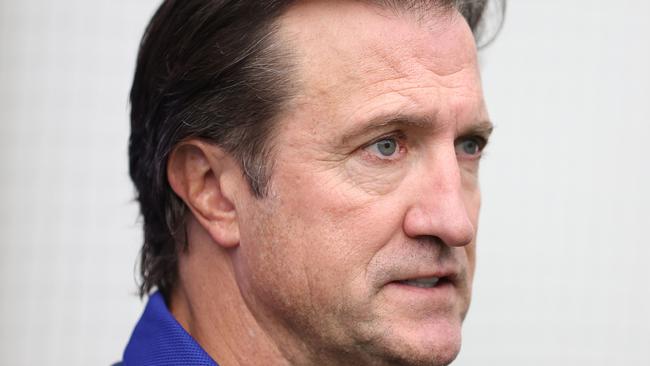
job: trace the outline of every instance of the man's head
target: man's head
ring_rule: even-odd
[[[144,38],[132,93],[131,173],[137,188],[145,222],[145,243],[142,254],[143,292],[157,286],[168,298],[179,292],[188,297],[209,291],[228,298],[273,339],[280,354],[295,363],[386,364],[446,364],[455,358],[460,346],[460,327],[470,302],[479,207],[478,164],[491,128],[483,100],[472,31],[477,25],[485,5],[467,1],[461,6],[452,1],[318,1],[168,1],[159,9]]]

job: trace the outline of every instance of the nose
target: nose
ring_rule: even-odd
[[[477,219],[479,200],[478,185],[470,182],[464,184],[460,166],[453,149],[451,154],[447,152],[439,155],[430,163],[420,169],[421,173],[416,175],[409,186],[413,190],[410,194],[413,199],[411,205],[406,212],[403,225],[405,234],[413,238],[426,236],[435,237],[448,246],[457,247],[466,246],[472,242],[476,232],[472,218]]]

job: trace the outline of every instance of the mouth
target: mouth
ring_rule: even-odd
[[[440,287],[448,285],[453,285],[452,279],[448,276],[436,277],[435,275],[430,277],[426,277],[394,281],[394,283],[406,286],[426,289]]]
[[[464,279],[463,272],[454,268],[448,268],[427,272],[409,272],[400,274],[395,278],[381,287],[387,301],[399,308],[410,309],[414,311],[423,311],[427,314],[433,314],[443,310],[457,309],[457,306],[462,306],[468,296],[467,288],[464,284]]]
[[[411,286],[421,288],[432,288],[436,286],[442,279],[438,277],[427,277],[429,278],[424,278],[412,279],[397,281],[397,283],[408,286]]]

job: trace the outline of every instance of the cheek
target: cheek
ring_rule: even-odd
[[[476,248],[481,202],[481,194],[477,178],[473,176],[468,177],[463,175],[462,180],[463,198],[466,212],[474,228],[474,239],[471,244],[457,249],[464,251],[465,256],[467,259],[467,266],[469,283],[470,287],[472,281],[475,268],[476,258]]]
[[[472,176],[469,177],[461,173],[462,194],[466,212],[474,227],[475,231],[478,229],[478,222],[481,203],[481,194],[478,181],[478,177]]]
[[[469,282],[470,286],[472,281],[475,269],[476,259],[476,244],[475,242],[463,248],[465,251],[468,263],[468,269],[467,267],[469,278]]]
[[[475,230],[474,240],[471,244],[461,248],[465,251],[468,262],[468,269],[469,281],[470,287],[472,282],[475,269],[476,259],[476,250],[480,211],[481,201],[481,196],[480,191],[477,186],[476,188],[466,193],[465,205],[469,216]]]
[[[339,200],[331,190],[320,191],[297,189],[288,196],[276,195],[277,203],[264,209],[255,209],[257,226],[244,229],[238,255],[240,259],[238,278],[244,287],[243,292],[248,303],[261,312],[281,321],[300,334],[306,329],[319,329],[335,338],[345,339],[351,335],[345,333],[346,325],[367,317],[371,314],[372,289],[368,281],[368,265],[390,238],[383,230],[387,222],[377,215],[374,206],[359,207]]]
[[[300,276],[298,272],[301,267],[300,261],[293,257],[301,254],[290,251],[286,243],[286,238],[281,235],[285,231],[278,231],[275,224],[263,209],[256,209],[254,217],[246,217],[245,213],[240,216],[240,220],[247,224],[240,229],[240,244],[234,255],[235,268],[239,283],[243,287],[242,292],[249,302],[273,303],[275,307],[279,302],[281,308],[288,306],[292,294],[299,283]],[[293,262],[293,266],[286,265]]]
[[[377,231],[379,223],[386,223],[387,218],[391,216],[391,205],[386,199],[386,190],[393,190],[398,184],[402,174],[395,169],[380,174],[376,172],[371,173],[361,168],[360,164],[348,160],[344,165],[331,168],[326,170],[297,172],[290,177],[278,177],[279,182],[275,184],[277,201],[276,212],[283,211],[287,212],[287,220],[294,222],[308,237],[316,236],[316,241],[326,249],[333,249],[338,252],[357,249],[354,244],[360,239],[372,237],[371,233]]]
[[[278,216],[280,223],[289,223],[293,236],[286,239],[292,247],[292,251],[302,253],[300,257],[309,263],[305,268],[305,277],[318,280],[317,287],[326,291],[331,287],[333,292],[340,292],[340,285],[347,284],[357,287],[365,286],[367,266],[372,259],[391,239],[402,226],[397,207],[384,197],[371,195],[362,190],[350,188],[348,184],[332,179],[328,180],[313,174],[313,177],[302,176],[300,186],[282,185],[293,189],[277,191],[278,203],[275,212],[283,212]]]
[[[365,196],[368,200],[378,196],[384,196],[397,189],[405,177],[410,163],[409,161],[391,162],[381,162],[374,166],[359,159],[350,159],[344,165],[343,170],[348,190],[353,199],[358,199]]]
[[[236,259],[242,268],[241,273],[255,294],[288,307],[307,297],[311,297],[308,301],[314,303],[324,303],[349,275],[349,271],[359,268],[359,258],[363,256],[364,246],[359,243],[359,237],[366,228],[356,226],[357,230],[352,230],[355,226],[355,220],[363,214],[350,208],[346,212],[338,201],[333,200],[331,190],[328,195],[329,200],[323,199],[325,195],[314,191],[306,192],[304,188],[297,188],[289,192],[276,191],[271,197],[264,199],[262,204],[249,210],[251,217],[242,217],[242,221],[250,224],[241,229],[241,240]]]

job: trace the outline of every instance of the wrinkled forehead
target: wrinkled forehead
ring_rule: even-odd
[[[366,84],[374,76],[380,78],[393,76],[417,77],[425,71],[434,71],[438,76],[451,75],[464,70],[477,73],[476,49],[472,32],[461,14],[455,8],[433,9],[428,13],[421,10],[407,10],[382,7],[370,2],[348,1],[309,1],[298,3],[291,7],[281,19],[279,36],[288,44],[298,59],[298,76],[311,87],[325,86],[318,83],[345,85],[353,83],[356,78],[363,78]]]

